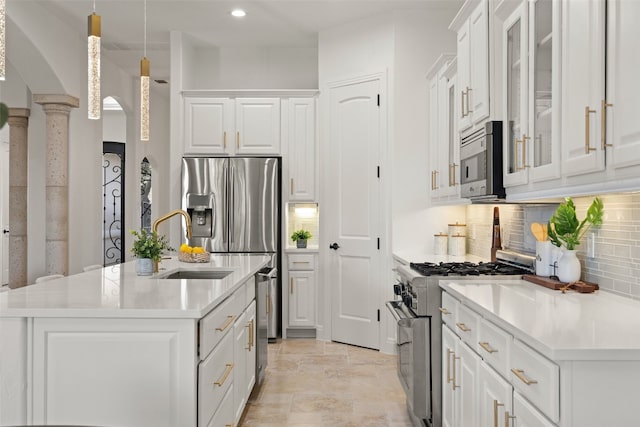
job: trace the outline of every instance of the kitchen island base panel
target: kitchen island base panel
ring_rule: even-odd
[[[33,324],[33,423],[38,424],[60,424],[161,426],[196,426],[196,376],[196,321],[189,319],[180,320],[160,319],[79,319],[35,318]]]
[[[0,318],[0,352],[2,356],[0,360],[0,426],[26,425],[27,421],[27,397],[25,392],[28,388],[27,377],[27,371],[28,359],[24,356],[27,354],[28,326],[32,321],[26,318],[10,318]]]

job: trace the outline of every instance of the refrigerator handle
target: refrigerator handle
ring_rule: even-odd
[[[233,212],[235,199],[234,196],[235,179],[234,178],[234,168],[232,162],[229,163],[230,173],[230,197],[231,201],[228,207],[229,211],[228,212],[228,219],[230,223],[229,230],[230,230],[229,235],[229,248],[233,248],[233,240],[235,231],[234,230],[234,216]]]

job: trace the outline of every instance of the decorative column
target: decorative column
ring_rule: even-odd
[[[68,155],[69,133],[69,116],[71,108],[79,108],[79,99],[70,95],[58,94],[33,94],[33,102],[42,105],[46,116],[46,237],[45,246],[47,274],[68,274],[68,214],[69,210],[68,197]]]
[[[9,288],[15,288],[27,285],[27,190],[28,174],[28,120],[31,110],[22,108],[9,108],[9,116],[8,120],[9,130],[9,248]]]

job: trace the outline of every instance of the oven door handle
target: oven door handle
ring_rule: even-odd
[[[396,323],[402,319],[414,318],[402,308],[405,305],[400,301],[389,301],[385,303],[385,304],[391,313]]]

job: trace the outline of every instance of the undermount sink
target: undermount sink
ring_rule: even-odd
[[[164,279],[223,279],[233,272],[231,271],[210,270],[210,271],[183,270],[181,271],[174,272],[164,276],[157,278]]]

